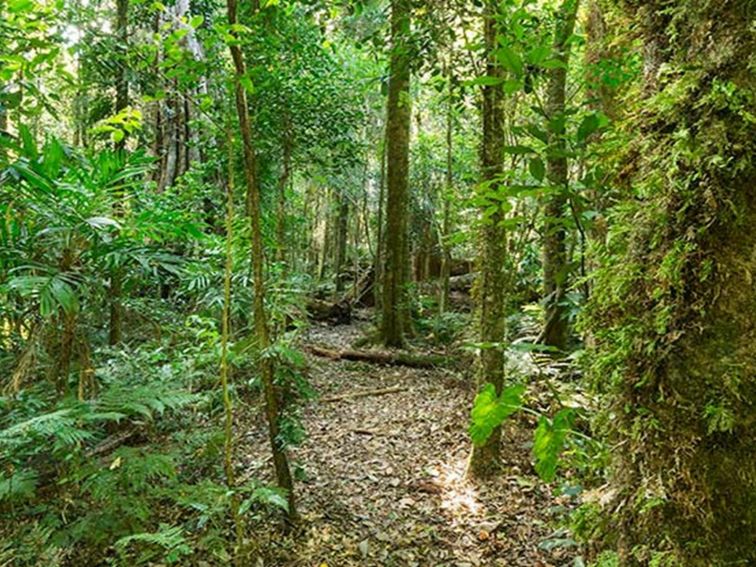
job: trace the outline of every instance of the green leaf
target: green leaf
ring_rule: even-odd
[[[548,142],[548,133],[537,126],[532,124],[526,126],[526,130],[530,135],[547,144]]]
[[[204,17],[201,15],[194,15],[190,20],[189,24],[192,28],[196,29],[200,27],[204,21]]]
[[[25,125],[21,125],[19,129],[19,133],[22,140],[23,145],[24,153],[32,159],[36,159],[38,156],[38,152],[37,147],[32,134],[29,128]]]
[[[542,181],[545,175],[545,167],[543,162],[540,157],[535,157],[530,160],[528,166],[531,174],[538,182]]]
[[[495,55],[501,66],[518,77],[522,76],[523,72],[523,63],[520,55],[509,47],[505,45],[495,51]]]
[[[37,473],[34,471],[21,469],[11,473],[6,477],[7,472],[0,475],[0,502],[14,500],[25,500],[33,497],[36,489],[37,481]]]
[[[567,408],[561,410],[554,416],[553,420],[549,420],[546,416],[542,416],[539,420],[535,434],[532,452],[535,460],[535,470],[544,481],[549,482],[554,479],[559,462],[559,456],[562,451],[574,417],[574,410]]]
[[[239,509],[239,514],[244,515],[255,503],[273,507],[288,511],[288,501],[285,495],[285,491],[281,489],[262,486],[254,489],[249,497],[242,502]]]
[[[474,444],[481,445],[485,443],[493,431],[497,427],[508,417],[521,408],[522,404],[522,395],[525,390],[525,385],[517,384],[504,389],[500,397],[496,395],[495,386],[491,383],[487,383],[475,398],[471,412],[471,423],[469,429],[469,433]]]
[[[551,47],[547,45],[539,45],[534,47],[528,52],[526,56],[526,60],[533,65],[537,65],[543,61],[547,57],[551,54]]]
[[[110,226],[111,227],[120,228],[120,224],[115,220],[111,218],[102,216],[94,216],[96,217],[91,217],[85,220],[87,224],[95,228],[102,228]]]
[[[504,82],[503,87],[504,92],[509,95],[513,94],[524,88],[524,82],[521,80],[515,80],[511,79]]]
[[[577,135],[578,142],[583,142],[594,132],[599,128],[600,124],[599,117],[595,114],[590,114],[585,116],[578,128]]]
[[[29,11],[32,11],[34,4],[32,0],[9,0],[8,4],[8,8],[11,13],[17,13]]]
[[[547,60],[540,63],[540,67],[547,69],[553,69],[560,68],[567,69],[567,64],[560,59],[556,58],[552,58]]]
[[[525,155],[535,153],[534,149],[528,146],[520,145],[508,145],[504,147],[503,151],[508,154],[519,155]]]
[[[245,91],[249,94],[254,94],[255,91],[253,83],[251,79],[248,75],[244,75],[239,77],[239,81]]]

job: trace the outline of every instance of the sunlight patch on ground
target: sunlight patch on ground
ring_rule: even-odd
[[[467,459],[463,458],[450,463],[445,463],[433,466],[427,471],[435,477],[435,481],[441,489],[441,509],[447,512],[454,519],[473,516],[483,516],[485,511],[480,499],[477,487],[466,478]]]

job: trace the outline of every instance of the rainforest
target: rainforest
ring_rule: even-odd
[[[533,567],[732,567],[756,564],[756,6],[755,0],[0,0],[0,567],[54,566]]]

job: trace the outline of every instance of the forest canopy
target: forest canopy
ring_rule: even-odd
[[[0,0],[0,565],[583,566],[705,567],[756,564],[756,173],[755,3],[751,0],[168,0]]]

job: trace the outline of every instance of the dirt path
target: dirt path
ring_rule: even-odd
[[[300,566],[551,566],[571,564],[564,547],[549,550],[549,540],[560,537],[553,532],[553,516],[562,508],[560,500],[551,497],[551,487],[539,483],[530,463],[529,445],[534,425],[515,421],[505,429],[505,470],[499,478],[486,483],[470,483],[463,476],[469,450],[466,423],[473,392],[469,385],[470,378],[443,369],[423,370],[311,358],[311,382],[322,398],[355,391],[400,386],[407,389],[382,395],[335,401],[315,401],[304,411],[303,420],[309,437],[292,455],[301,466],[305,477],[297,483],[299,504],[304,521],[302,531],[291,538],[271,538],[269,544],[275,550],[269,564]],[[312,328],[308,341],[334,347],[346,347],[360,335],[357,325]],[[268,467],[260,450],[265,448],[263,433],[258,426],[250,436],[250,463],[257,477]]]

